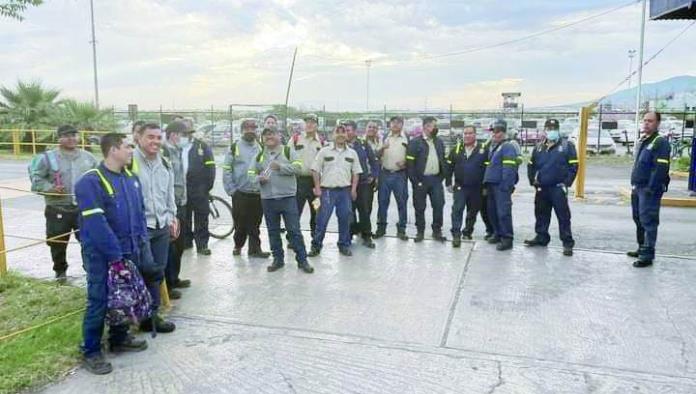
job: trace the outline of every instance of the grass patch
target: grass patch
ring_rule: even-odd
[[[671,164],[671,170],[674,171],[688,172],[690,168],[690,158],[688,157],[679,157],[681,158],[674,159]]]
[[[43,385],[64,374],[78,363],[79,357],[78,345],[81,339],[81,325],[83,313],[81,312],[45,326],[0,341],[0,393],[14,392]],[[44,323],[54,318],[66,315],[85,306],[85,289],[68,286],[58,286],[56,283],[27,278],[12,272],[0,279],[0,338],[16,331]]]

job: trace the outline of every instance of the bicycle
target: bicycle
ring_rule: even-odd
[[[686,156],[688,159],[691,155],[692,145],[691,138],[675,138],[673,135],[670,139],[670,144],[672,160]]]
[[[224,239],[231,235],[234,231],[232,215],[232,206],[227,200],[221,197],[213,195],[209,195],[209,205],[210,209],[209,218],[209,230],[210,236],[216,239]]]

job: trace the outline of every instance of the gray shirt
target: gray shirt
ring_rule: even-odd
[[[135,148],[133,155],[132,171],[139,177],[142,188],[145,206],[145,215],[148,228],[162,228],[171,224],[176,217],[177,209],[174,194],[174,175],[171,169],[171,164],[167,161],[158,153],[154,160],[148,160],[139,148]]]
[[[261,146],[255,141],[249,142],[241,139],[233,144],[232,148],[226,154],[223,166],[223,185],[227,194],[231,196],[237,191],[259,194],[259,186],[256,180],[255,165],[257,156],[261,151]]]
[[[99,163],[91,153],[78,149],[71,151],[64,150],[56,147],[34,157],[29,167],[29,174],[31,182],[31,190],[35,192],[42,192],[49,193],[54,192],[55,186],[62,185],[64,189],[65,196],[54,196],[50,195],[44,196],[46,204],[52,206],[59,206],[70,207],[75,206],[74,190],[74,186],[78,180],[86,171],[97,167]]]
[[[183,149],[174,145],[167,141],[163,147],[163,153],[165,157],[169,159],[174,177],[174,189],[175,201],[177,206],[185,206],[187,201],[186,188],[186,173],[184,168],[183,153]]]
[[[276,199],[295,196],[297,188],[296,175],[302,171],[303,167],[302,162],[295,151],[288,149],[288,156],[286,158],[285,149],[281,144],[272,150],[265,148],[263,154],[256,163],[255,167],[257,174],[257,182],[259,176],[265,175],[270,178],[266,183],[260,184],[260,193],[262,199]],[[280,168],[276,170],[269,168],[272,162],[278,163]]]

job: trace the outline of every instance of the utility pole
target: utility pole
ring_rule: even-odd
[[[287,132],[288,120],[288,107],[289,97],[294,70],[295,62],[298,48],[296,47],[294,51],[290,72],[287,89],[286,93],[285,104],[285,126]]]
[[[97,64],[96,43],[95,30],[94,15],[94,11],[93,0],[90,0],[91,29],[92,40],[91,40],[93,56],[93,64],[94,84],[95,106],[98,111],[99,108],[99,94],[98,83]]]
[[[647,0],[642,0],[641,28],[640,35],[639,60],[638,69],[638,83],[636,96],[635,117],[635,124],[636,132],[635,141],[637,145],[637,143],[640,137],[640,113],[642,86],[642,75],[643,67],[644,47],[645,23]]]
[[[371,58],[365,61],[367,73],[366,76],[366,111],[369,111],[369,99],[370,79],[370,70],[372,62]]]
[[[629,75],[628,86],[629,90],[631,88],[632,78],[632,70],[633,58],[635,57],[636,51],[635,49],[630,49],[629,51],[628,49],[629,65]]]

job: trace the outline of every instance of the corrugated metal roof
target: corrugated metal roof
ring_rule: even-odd
[[[650,19],[654,20],[677,19],[696,19],[696,0],[650,0]]]

